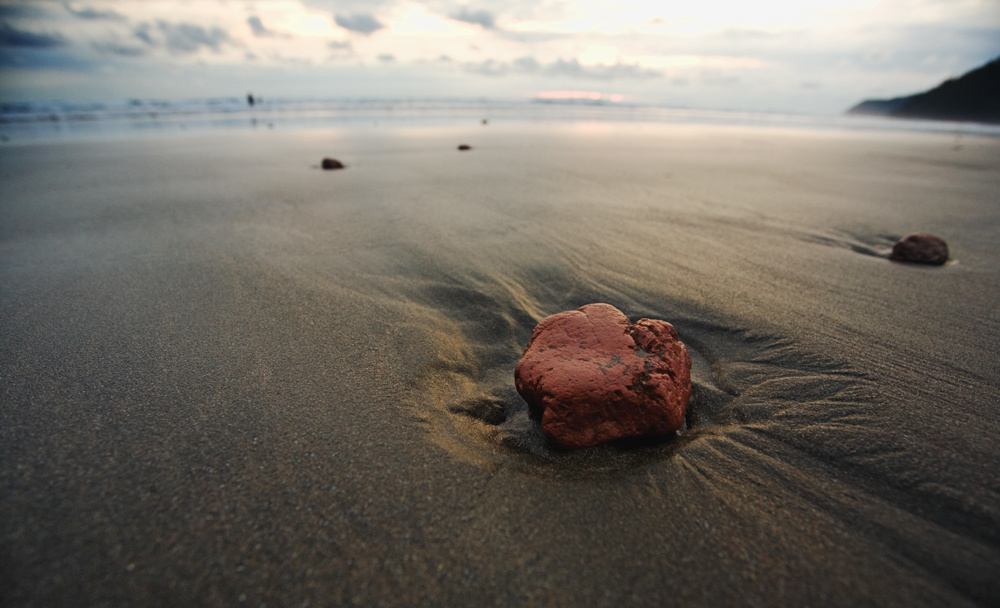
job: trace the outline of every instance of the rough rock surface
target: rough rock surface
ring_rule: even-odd
[[[331,158],[323,158],[321,165],[324,170],[344,169],[344,165],[338,160]]]
[[[948,247],[945,241],[938,237],[932,235],[919,233],[909,235],[895,243],[890,256],[892,260],[934,265],[942,265],[948,260],[949,254]]]
[[[573,449],[590,447],[621,438],[674,432],[682,426],[691,390],[690,374],[691,360],[674,327],[665,321],[642,319],[633,325],[621,311],[609,304],[589,304],[578,309],[550,316],[539,323],[515,370],[515,388],[533,409],[542,411],[542,429],[547,438],[560,447]]]

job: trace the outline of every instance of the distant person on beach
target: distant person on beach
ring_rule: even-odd
[[[255,102],[253,95],[251,93],[247,93],[247,101],[249,106],[254,106]]]

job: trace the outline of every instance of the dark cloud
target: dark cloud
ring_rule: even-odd
[[[46,11],[38,6],[25,4],[0,4],[0,18],[41,18],[47,15]]]
[[[251,29],[254,36],[262,38],[290,38],[288,34],[275,31],[264,26],[261,20],[258,16],[248,17],[247,22]]]
[[[167,48],[173,53],[184,54],[196,53],[203,47],[218,52],[221,45],[229,41],[229,36],[225,31],[217,27],[207,29],[197,25],[188,23],[171,23],[159,20],[157,27],[162,34]]]
[[[112,41],[106,41],[104,42],[94,42],[91,46],[97,51],[102,54],[131,58],[144,56],[148,51],[140,46],[127,45]]]
[[[144,43],[148,46],[157,46],[157,42],[152,35],[152,27],[147,23],[142,23],[135,27],[133,32],[133,36]]]
[[[113,20],[120,21],[125,19],[124,16],[112,10],[97,10],[92,8],[86,7],[78,9],[73,7],[68,3],[64,3],[65,9],[78,18],[90,20]]]
[[[67,44],[66,40],[61,34],[55,34],[37,33],[15,28],[4,21],[0,21],[0,47],[7,47],[41,49],[49,49],[61,47]]]
[[[191,54],[199,52],[204,47],[217,53],[223,44],[232,42],[228,34],[219,27],[206,28],[190,23],[172,23],[164,21],[158,21],[154,26],[148,23],[140,23],[133,30],[132,36],[150,48],[157,48],[164,46],[173,54]]]
[[[24,47],[13,47],[0,52],[0,67],[7,68],[31,70],[41,70],[48,69],[84,72],[93,70],[96,65],[93,61],[83,57],[73,51],[71,47],[40,50],[36,48]]]
[[[459,11],[449,15],[449,18],[462,22],[479,25],[485,29],[495,29],[495,19],[493,14],[485,10],[471,11],[464,6]]]
[[[385,63],[390,63],[396,60],[395,56],[392,54],[378,54],[378,60]]]
[[[337,25],[347,30],[367,35],[369,35],[380,29],[386,27],[372,15],[367,13],[356,13],[351,15],[335,15],[335,21]]]
[[[259,37],[270,37],[274,35],[274,32],[265,27],[258,16],[252,16],[247,18],[247,22],[251,29],[254,36]]]

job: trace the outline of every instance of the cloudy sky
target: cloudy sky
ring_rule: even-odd
[[[836,114],[862,98],[921,91],[1000,55],[1000,0],[811,0],[754,2],[741,0],[205,0],[0,0],[0,101],[89,100],[231,96],[252,92],[264,97],[494,98],[583,97],[697,108]]]

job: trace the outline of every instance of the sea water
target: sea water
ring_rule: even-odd
[[[0,136],[4,141],[88,136],[127,136],[142,133],[168,133],[206,129],[233,129],[358,128],[416,126],[443,126],[479,122],[633,122],[637,123],[784,126],[795,128],[951,132],[958,134],[1000,135],[1000,125],[837,115],[818,115],[693,109],[584,100],[415,99],[338,98],[258,99],[251,105],[246,97],[220,97],[181,100],[137,99],[101,102],[60,101],[0,103]]]

